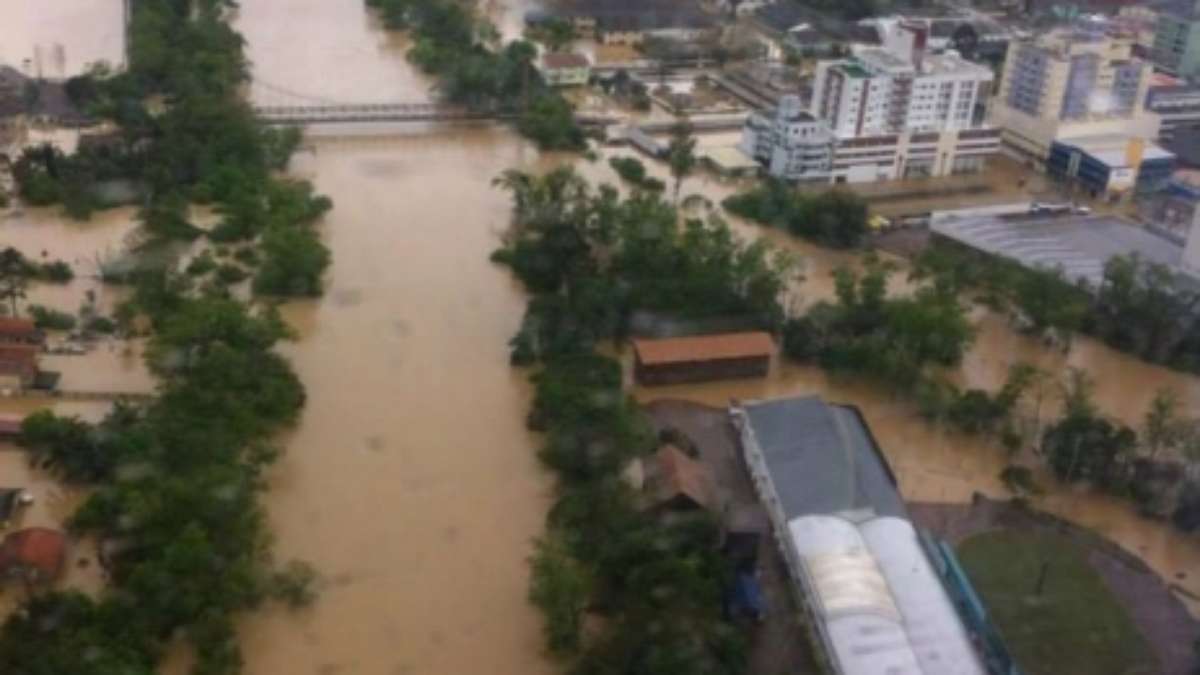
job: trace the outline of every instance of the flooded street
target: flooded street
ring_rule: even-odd
[[[530,393],[524,372],[509,367],[507,342],[520,324],[526,298],[506,270],[487,261],[509,219],[509,198],[490,183],[505,168],[542,169],[568,158],[546,158],[503,126],[398,126],[312,128],[291,169],[333,199],[335,207],[320,227],[334,257],[322,299],[285,305],[284,315],[299,337],[283,348],[309,391],[301,423],[278,442],[286,452],[271,474],[266,498],[278,558],[310,561],[322,577],[318,602],[297,614],[273,606],[241,622],[246,673],[256,675],[540,675],[558,671],[543,655],[540,618],[526,601],[527,556],[552,498],[551,480],[535,461],[536,438],[523,428]],[[235,24],[245,37],[255,79],[248,93],[255,103],[427,101],[429,83],[406,62],[406,40],[386,33],[358,0],[241,0]],[[725,406],[731,399],[812,394],[859,405],[897,472],[905,497],[923,501],[966,501],[974,491],[1007,496],[997,476],[1008,460],[996,445],[932,428],[917,417],[910,401],[895,398],[870,385],[833,380],[818,369],[778,362],[767,380],[635,390],[641,400],[674,397]],[[1012,332],[1000,317],[979,313],[980,334],[961,371],[962,385],[996,389],[1013,362],[1026,359],[1056,374],[1076,365],[1095,375],[1097,401],[1106,412],[1136,426],[1157,387],[1176,385],[1192,413],[1200,414],[1200,380],[1148,365],[1081,338],[1066,358]],[[133,226],[131,212],[115,211],[77,225],[46,209],[0,220],[0,244],[72,262],[79,276],[69,287],[36,286],[29,300],[75,310],[89,288],[108,306],[120,296],[89,278],[97,254],[119,249]],[[1200,539],[1137,516],[1130,502],[1064,490],[1042,475],[1047,494],[1036,505],[1101,531],[1140,556],[1167,579],[1200,595]],[[136,348],[106,347],[88,357],[48,357],[65,380],[132,390],[151,386]],[[790,300],[795,308],[832,295],[831,270],[857,258],[798,242],[783,233],[733,221],[736,232],[765,237],[801,256],[806,280]],[[47,495],[37,517],[52,520],[73,499],[24,468],[17,453],[0,451],[0,483],[29,482]],[[81,7],[105,5],[99,0],[53,0],[35,24],[70,15],[83,50],[96,38]],[[0,3],[0,38],[18,37],[0,50],[21,49],[34,2]],[[698,175],[685,181],[683,194],[701,193],[716,203],[735,188],[729,183]],[[495,2],[488,8],[506,34],[515,33],[523,8]],[[603,152],[599,162],[576,162],[584,176],[616,183]],[[0,400],[0,415],[31,411],[39,402]],[[60,403],[55,408],[95,417],[96,409]],[[1048,387],[1046,410],[1050,415],[1054,393]]]

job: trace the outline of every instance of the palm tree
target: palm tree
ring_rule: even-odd
[[[0,251],[0,300],[7,299],[10,303],[10,312],[13,317],[18,316],[18,301],[26,298],[27,278],[27,264],[21,253],[14,248],[10,247]]]

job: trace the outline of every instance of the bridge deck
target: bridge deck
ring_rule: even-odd
[[[260,121],[266,124],[284,124],[295,125],[329,123],[358,123],[424,121],[467,121],[500,120],[515,118],[517,113],[491,110],[472,109],[467,107],[433,103],[364,103],[358,104],[285,106],[257,106],[252,108]],[[617,119],[601,116],[576,115],[576,121],[586,125],[600,125],[612,123]]]

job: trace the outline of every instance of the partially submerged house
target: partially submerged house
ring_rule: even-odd
[[[33,320],[11,317],[0,317],[0,344],[15,344],[42,345],[45,340],[45,333],[37,328]]]
[[[706,466],[699,460],[690,456],[673,444],[664,444],[653,456],[642,459],[643,475],[642,485],[647,507],[655,511],[685,512],[702,510],[716,513],[721,510],[721,501],[713,479]]]
[[[13,343],[0,343],[0,392],[18,392],[34,387],[38,374],[38,353],[40,348],[33,345]]]
[[[570,52],[549,52],[542,55],[537,68],[548,85],[558,87],[586,85],[590,77],[591,65],[587,57],[581,54]]]
[[[20,435],[23,422],[23,418],[19,416],[0,415],[0,442],[9,442],[13,441]]]
[[[634,339],[635,365],[634,371],[636,382],[649,386],[766,376],[775,347],[770,334],[758,331],[658,339]]]
[[[76,127],[84,126],[93,122],[75,104],[67,93],[64,82],[29,77],[10,66],[0,65],[0,130],[29,122]]]
[[[0,546],[0,579],[20,580],[32,584],[50,584],[61,576],[65,565],[67,549],[67,538],[63,533],[47,528],[36,527],[19,530],[6,536]]]

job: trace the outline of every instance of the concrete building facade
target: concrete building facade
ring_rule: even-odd
[[[1152,55],[1156,65],[1163,70],[1172,74],[1190,78],[1200,74],[1200,16],[1197,12],[1200,7],[1200,2],[1165,9],[1159,13],[1156,21]]]
[[[795,180],[829,181],[833,170],[835,138],[829,126],[803,109],[803,103],[797,95],[783,96],[773,115],[754,112],[748,119],[743,129],[742,150],[748,155],[763,163],[770,174]]]
[[[989,69],[965,60],[952,52],[937,55],[926,53],[926,25],[904,23],[887,35],[886,48],[864,48],[852,59],[820,61],[815,73],[813,95],[806,113],[796,97],[785,97],[773,114],[752,114],[744,128],[742,150],[763,164],[771,175],[789,180],[807,182],[857,183],[906,178],[933,177],[976,172],[999,150],[999,131],[982,125],[982,101],[986,100],[993,76]]]
[[[852,59],[820,62],[816,68],[810,112],[816,117],[828,121],[837,136],[844,138],[894,133],[960,129],[978,126],[977,108],[987,97],[994,76],[989,68],[966,60],[952,52],[936,55],[926,53],[924,27],[910,26],[889,33],[889,43],[882,49],[863,49]]]
[[[1131,139],[1122,135],[1110,135],[1057,140],[1052,145],[1046,164],[1046,171],[1081,189],[1090,196],[1117,199],[1134,194],[1149,194],[1167,186],[1175,167],[1175,156],[1157,145],[1135,138]]]
[[[1146,110],[1144,106],[1152,74],[1151,65],[1133,55],[1133,39],[1127,36],[1073,31],[1058,31],[1011,44],[998,94],[992,104],[991,122],[1002,131],[1001,136],[1006,152],[1042,167],[1055,141],[1068,138],[1119,134],[1151,142],[1158,134],[1158,118]]]
[[[1177,130],[1200,125],[1200,86],[1184,84],[1174,84],[1161,86],[1152,86],[1149,90],[1146,101],[1146,108],[1159,118],[1158,141],[1167,144],[1174,140]]]

